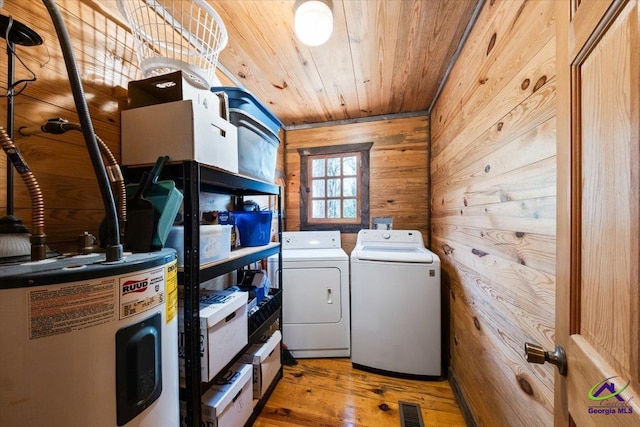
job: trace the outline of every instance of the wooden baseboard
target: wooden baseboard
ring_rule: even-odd
[[[463,394],[461,390],[458,385],[455,373],[451,367],[449,367],[448,372],[448,379],[457,403],[458,403],[466,424],[469,427],[479,427],[475,420],[471,411],[467,404]]]

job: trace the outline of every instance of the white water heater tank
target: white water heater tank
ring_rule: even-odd
[[[0,427],[40,426],[57,427],[174,427],[179,425],[177,325],[177,271],[175,250],[165,249],[154,253],[128,255],[123,262],[106,263],[103,255],[96,254],[61,257],[38,262],[3,266],[0,270]]]

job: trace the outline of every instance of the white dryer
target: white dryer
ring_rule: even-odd
[[[349,257],[341,247],[340,231],[301,231],[301,232],[282,232],[282,278],[283,342],[295,358],[350,357],[350,306],[349,283]],[[277,282],[278,256],[269,257],[269,270],[271,282],[276,287],[280,286]]]
[[[441,316],[440,263],[438,256],[425,248],[421,233],[415,230],[360,230],[356,244],[351,256],[352,363],[354,367],[390,375],[428,379],[441,377]]]

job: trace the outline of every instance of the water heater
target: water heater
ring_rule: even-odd
[[[121,261],[110,263],[105,261],[103,254],[64,256],[43,261],[9,265],[0,267],[0,427],[32,426],[73,427],[176,427],[179,423],[177,324],[177,271],[175,250],[164,249],[155,253],[129,254]]]

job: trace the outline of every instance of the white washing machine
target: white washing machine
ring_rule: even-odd
[[[341,247],[340,231],[301,231],[301,232],[282,232],[282,278],[283,342],[295,358],[350,357],[350,309],[349,286],[349,257]],[[278,261],[277,256],[269,257],[269,270],[271,283],[279,287],[277,280]]]
[[[356,245],[351,254],[351,269],[352,363],[354,367],[389,375],[428,379],[441,377],[441,304],[440,261],[437,255],[425,248],[421,233],[415,230],[361,230],[358,234]]]

